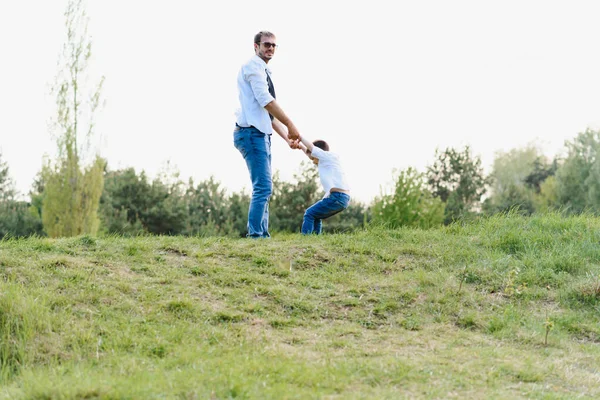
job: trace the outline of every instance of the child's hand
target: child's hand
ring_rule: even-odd
[[[290,148],[295,149],[301,149],[301,146],[299,140],[295,139],[297,140],[290,140],[289,144]]]

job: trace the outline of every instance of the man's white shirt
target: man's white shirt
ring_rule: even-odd
[[[241,108],[236,111],[237,124],[242,127],[246,127],[253,126],[265,134],[272,134],[273,129],[271,120],[268,113],[264,107],[275,99],[269,92],[267,80],[267,70],[270,76],[272,74],[265,61],[255,54],[247,63],[243,64],[238,74],[237,80],[239,99]]]

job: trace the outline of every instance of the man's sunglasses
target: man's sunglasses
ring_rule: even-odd
[[[278,45],[274,43],[268,42],[261,42],[261,44],[263,44],[267,49],[273,47],[274,49],[278,47]]]

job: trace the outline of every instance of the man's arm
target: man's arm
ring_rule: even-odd
[[[300,137],[298,130],[289,118],[284,112],[275,100],[273,100],[267,104],[264,108],[275,118],[287,127],[287,134],[285,137],[273,126],[277,133],[289,142],[291,140],[296,140]]]
[[[263,107],[275,118],[287,127],[287,134],[273,123],[273,127],[280,136],[289,143],[298,139],[299,133],[295,126],[268,91],[268,86],[265,77],[266,71],[262,71],[254,64],[248,66],[248,70],[244,71],[244,77],[249,83],[255,97],[259,104]]]
[[[297,144],[293,141],[289,140],[288,135],[286,128],[278,119],[274,118],[272,121],[272,126],[275,131],[281,138],[285,140],[288,145],[293,149],[297,149]]]

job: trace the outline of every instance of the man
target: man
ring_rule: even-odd
[[[252,184],[252,194],[249,208],[247,237],[256,238],[269,238],[268,225],[269,212],[268,204],[272,191],[271,151],[271,135],[274,130],[294,150],[298,145],[299,132],[275,100],[275,90],[271,77],[271,72],[267,65],[274,55],[277,47],[275,35],[270,32],[262,31],[254,36],[254,46],[255,56],[243,65],[238,73],[237,82],[241,109],[237,113],[237,119],[234,134],[234,144],[246,161]]]

